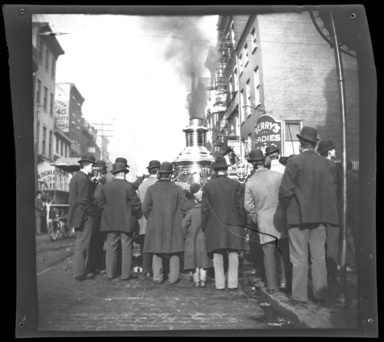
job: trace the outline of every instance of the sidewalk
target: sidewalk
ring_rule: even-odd
[[[269,300],[274,309],[284,316],[300,322],[300,324],[303,328],[320,329],[355,329],[357,326],[357,312],[358,308],[357,303],[358,294],[357,289],[357,273],[347,273],[347,283],[345,293],[345,303],[344,307],[338,303],[338,299],[341,293],[341,286],[340,282],[330,287],[328,295],[326,299],[326,303],[323,307],[310,301],[304,306],[291,304],[290,299],[288,294],[283,292],[278,292],[274,294],[268,294],[262,285],[261,278],[249,272],[252,267],[248,264],[243,265],[244,279],[244,286],[250,287],[251,291],[260,295]],[[312,284],[309,280],[309,285],[311,288]]]

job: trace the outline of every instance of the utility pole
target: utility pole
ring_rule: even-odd
[[[113,126],[113,124],[99,123],[92,123],[92,126],[97,126],[94,128],[96,128],[98,136],[101,138],[100,145],[101,155],[101,159],[104,160],[103,142],[103,138],[108,137],[113,137],[113,135],[105,135],[104,132],[109,132],[113,132],[113,129],[105,129],[104,126],[111,127],[109,126]],[[101,134],[98,133],[101,132]],[[112,133],[108,133],[110,134]]]

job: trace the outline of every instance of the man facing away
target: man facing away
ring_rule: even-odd
[[[148,253],[143,253],[143,250],[145,239],[147,223],[147,220],[143,214],[139,221],[140,228],[139,235],[139,241],[142,254],[142,263],[143,273],[142,277],[145,279],[150,279],[152,275],[152,254]],[[162,164],[157,160],[151,160],[147,168],[148,170],[149,176],[144,182],[139,185],[137,192],[139,199],[143,204],[148,188],[152,185],[158,181],[157,176],[157,172]]]
[[[276,145],[272,144],[273,145],[269,145],[265,150],[265,156],[270,158],[271,162],[270,166],[270,170],[276,171],[282,174],[284,174],[285,168],[285,166],[279,162],[279,158],[280,156],[278,147]]]
[[[95,278],[93,273],[86,274],[86,270],[88,269],[90,244],[93,231],[94,219],[96,212],[93,203],[93,188],[89,176],[92,172],[95,161],[95,157],[91,155],[85,155],[79,160],[80,166],[80,171],[78,172],[71,178],[69,186],[69,202],[68,223],[69,227],[74,227],[76,235],[74,257],[74,278],[79,281]]]
[[[326,241],[326,260],[328,280],[329,283],[337,283],[337,267],[339,263],[339,239],[340,233],[339,222],[337,225],[333,225],[329,224],[326,225],[327,236]],[[337,166],[334,161],[336,153],[335,146],[331,140],[322,140],[318,145],[317,151],[320,155],[326,159],[331,170],[333,178],[335,192],[337,197],[337,192],[340,181]],[[338,200],[338,204],[339,214],[341,210],[339,198]]]
[[[44,206],[44,202],[42,197],[42,193],[40,190],[36,192],[35,205],[35,215],[36,233],[37,235],[41,235],[41,227],[42,219],[44,216],[44,211],[45,207]]]
[[[305,125],[297,136],[300,142],[300,154],[288,159],[285,171],[279,191],[279,198],[282,202],[283,207],[287,209],[288,232],[290,252],[290,259],[293,266],[292,273],[292,299],[294,303],[306,303],[308,299],[308,246],[310,251],[311,261],[311,271],[315,300],[320,302],[324,301],[328,284],[325,257],[326,224],[338,224],[337,200],[332,175],[327,161],[314,151],[317,144],[317,129]]]
[[[224,258],[228,257],[228,283],[227,285],[229,290],[237,290],[238,284],[239,253],[245,250],[246,220],[246,215],[244,209],[244,192],[242,186],[239,182],[227,177],[227,172],[228,166],[224,157],[217,157],[212,166],[215,172],[216,176],[207,182],[204,188],[202,203],[202,229],[205,233],[206,241],[206,251],[213,259],[215,278],[215,285],[217,290],[225,290],[225,285]]]

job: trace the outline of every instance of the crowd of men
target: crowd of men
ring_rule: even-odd
[[[251,150],[247,161],[253,165],[253,174],[244,184],[227,177],[228,164],[224,157],[217,157],[212,165],[214,176],[204,184],[192,184],[187,198],[186,193],[172,181],[174,171],[172,163],[151,160],[147,166],[149,177],[138,178],[133,184],[125,179],[130,167],[125,158],[116,158],[111,171],[113,179],[106,183],[107,165],[102,161],[96,161],[92,155],[84,155],[80,161],[80,170],[71,179],[69,187],[69,204],[68,225],[75,228],[76,236],[74,259],[74,278],[79,281],[93,278],[105,269],[105,276],[112,281],[128,281],[133,278],[132,249],[134,241],[140,244],[142,255],[142,278],[159,285],[167,278],[171,285],[179,281],[180,271],[192,271],[193,286],[206,288],[208,271],[213,269],[214,284],[218,291],[238,289],[239,260],[246,247],[246,238],[262,250],[261,258],[268,292],[289,291],[292,301],[300,305],[309,301],[308,276],[312,279],[313,300],[320,303],[324,301],[329,284],[337,281],[340,221],[340,172],[334,163],[335,145],[329,140],[319,142],[317,129],[305,126],[297,136],[300,142],[300,154],[290,157],[284,166],[279,161],[279,149],[274,145],[268,146],[264,153],[260,150]],[[351,207],[348,217],[354,220],[349,235],[351,242],[349,264],[354,268],[353,239],[356,233],[356,180],[349,171],[351,182]]]

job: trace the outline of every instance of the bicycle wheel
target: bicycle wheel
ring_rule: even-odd
[[[68,237],[70,232],[70,228],[68,226],[65,222],[60,221],[60,228],[63,238],[67,238]]]
[[[50,238],[52,241],[56,241],[57,240],[60,233],[60,231],[57,222],[51,219],[49,219],[48,226],[48,231]]]

